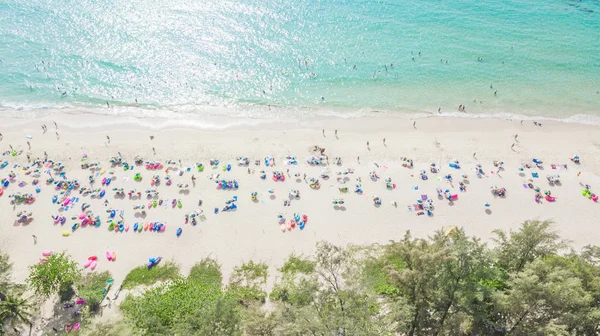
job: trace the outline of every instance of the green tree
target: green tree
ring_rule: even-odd
[[[29,267],[30,273],[27,282],[32,288],[37,295],[48,297],[54,294],[72,287],[75,281],[80,280],[81,272],[77,264],[72,257],[64,252],[51,254],[45,263],[36,264]]]
[[[369,274],[378,274],[376,284],[385,283],[385,292],[381,292],[390,303],[391,315],[396,317],[396,331],[410,335],[423,335],[469,334],[485,328],[487,322],[485,316],[490,304],[490,296],[498,287],[499,271],[492,267],[488,248],[478,240],[467,237],[461,229],[449,236],[440,231],[429,239],[413,239],[408,231],[400,242],[392,242],[384,247],[384,252],[375,265],[377,273],[372,268]],[[381,269],[384,273],[381,280]]]
[[[382,335],[391,334],[392,330],[386,320],[384,312],[373,292],[368,291],[358,280],[363,276],[359,264],[355,258],[356,252],[350,248],[343,248],[324,242],[318,242],[314,261],[306,259],[302,260],[295,256],[290,257],[281,269],[282,273],[281,279],[276,285],[270,297],[277,304],[277,310],[273,313],[273,317],[265,315],[261,318],[276,326],[275,335]],[[277,323],[269,322],[271,318],[276,319]]]
[[[239,266],[235,267],[230,277],[230,281],[228,291],[234,294],[243,305],[247,306],[254,301],[258,301],[264,303],[267,294],[265,290],[268,273],[268,266],[264,263],[256,263],[252,260]]]
[[[525,267],[526,263],[530,262],[537,258],[555,254],[559,251],[567,246],[565,241],[561,240],[557,232],[551,229],[553,222],[549,220],[544,221],[534,220],[529,220],[524,222],[519,230],[506,232],[501,230],[494,230],[496,237],[492,239],[499,245],[496,249],[498,256],[498,265],[508,271],[514,271],[519,272]]]
[[[494,301],[497,311],[500,315],[500,323],[496,330],[505,335],[568,335],[569,325],[577,322],[578,312],[586,310],[593,302],[592,296],[584,290],[581,280],[570,270],[562,267],[551,261],[540,259],[536,259],[524,265],[521,272],[510,274],[506,290],[495,294]]]
[[[3,297],[0,301],[0,321],[14,329],[19,325],[22,324],[28,325],[31,331],[33,325],[31,320],[32,316],[31,312],[32,306],[28,299],[23,298],[21,295],[17,295],[13,293],[8,293],[3,295]]]
[[[556,255],[544,258],[544,262],[550,266],[548,267],[560,268],[570,273],[572,277],[576,277],[581,283],[582,288],[591,298],[588,305],[582,306],[575,310],[568,308],[569,314],[564,315],[563,323],[570,334],[583,335],[595,335],[600,334],[600,268],[595,258],[590,260],[587,254],[592,249],[597,250],[597,248],[585,246],[580,256],[574,252],[564,256]]]
[[[245,336],[269,336],[282,335],[282,333],[278,333],[278,325],[281,318],[277,309],[272,313],[265,312],[262,305],[256,304],[252,304],[242,311],[242,328]]]
[[[29,299],[23,298],[23,289],[11,283],[11,278],[12,264],[9,259],[8,255],[0,251],[0,334],[2,334],[5,325],[9,325],[14,331],[18,333],[17,326],[23,324],[29,325],[31,335],[32,324],[31,320],[32,316],[31,311],[32,306],[31,305]]]

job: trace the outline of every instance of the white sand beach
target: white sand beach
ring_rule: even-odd
[[[426,236],[445,226],[463,227],[470,234],[488,238],[493,230],[517,228],[522,221],[535,218],[555,220],[557,231],[577,248],[600,241],[600,231],[595,228],[600,206],[580,193],[587,183],[593,192],[600,192],[600,129],[596,126],[550,122],[535,127],[531,121],[486,119],[438,118],[418,119],[413,129],[413,121],[392,117],[343,119],[335,118],[288,122],[271,122],[201,130],[181,123],[177,126],[146,120],[121,122],[117,117],[80,114],[56,114],[42,119],[2,119],[0,148],[8,165],[0,171],[0,178],[6,178],[12,170],[17,176],[0,197],[0,245],[14,263],[14,280],[23,281],[28,274],[27,267],[39,261],[41,250],[66,251],[83,264],[91,254],[99,257],[97,271],[109,269],[118,284],[132,268],[147,263],[148,257],[157,256],[178,262],[185,271],[203,257],[212,256],[222,263],[225,274],[242,261],[261,260],[276,268],[292,252],[300,253],[313,251],[316,241],[325,240],[344,245],[352,243],[365,244],[399,240],[408,229],[416,236]],[[32,174],[26,175],[23,167],[30,165],[27,158],[44,160],[44,151],[53,162],[64,163],[67,180],[77,179],[82,187],[106,189],[104,198],[90,198],[74,190],[70,195],[80,199],[67,210],[51,201],[54,196],[62,197],[54,184],[46,184],[48,164],[41,167],[40,192],[36,193]],[[65,238],[61,233],[70,230],[84,203],[90,204],[88,210],[103,220],[100,227],[80,227]],[[288,224],[294,213],[306,214],[309,220],[303,230],[281,231],[277,215],[282,213]],[[108,231],[107,209],[123,210],[123,220],[130,228],[128,232]],[[145,217],[132,209],[136,205],[149,205],[143,190],[155,187],[164,203],[146,211]],[[425,194],[434,201],[433,217],[407,209]],[[167,225],[165,232],[132,231],[135,222],[161,222]],[[535,203],[534,190],[524,186],[529,180],[543,192],[549,190],[556,201]],[[309,166],[305,158],[321,155],[313,150],[316,145],[325,149],[329,165]],[[8,195],[18,192],[35,194],[35,203],[12,205]],[[116,198],[112,188],[135,189],[142,192],[142,199]],[[218,190],[213,179],[218,174],[220,179],[240,181],[238,190]],[[166,168],[152,171],[133,163],[137,154],[145,161],[161,161]],[[195,225],[185,223],[185,215],[201,208],[206,216]],[[122,165],[111,166],[108,159],[120,153],[123,160],[136,167],[125,172]],[[238,198],[236,211],[214,213],[215,208],[222,209],[235,194]],[[33,212],[33,220],[25,225],[17,221],[16,214],[23,210]],[[453,203],[437,195],[437,188],[459,195]],[[102,174],[81,168],[82,163],[100,162]],[[492,196],[491,187],[506,188],[506,198]],[[319,178],[320,189],[314,191],[304,179]],[[177,161],[168,172],[172,185],[165,184],[167,160]],[[546,175],[560,175],[561,185],[550,185]],[[301,196],[284,205],[292,188],[298,190]],[[273,181],[272,171],[283,171],[286,181]],[[51,217],[59,215],[67,217],[65,225],[55,224]],[[401,157],[413,159],[414,169],[403,167]],[[249,167],[238,165],[237,156],[249,157]],[[462,175],[467,175],[466,192],[458,191]],[[104,256],[107,251],[116,253],[117,260],[109,263]],[[158,187],[151,186],[151,179],[157,173],[162,180]],[[275,167],[265,167],[266,156],[274,157]],[[298,165],[286,165],[286,156],[295,156]],[[343,197],[345,203],[336,209],[331,201]],[[480,163],[485,176],[478,178],[474,168]],[[543,169],[536,168],[532,158],[543,160]],[[580,155],[581,165],[576,165],[569,159],[575,155]],[[430,173],[430,163],[435,163],[441,173]],[[110,186],[101,186],[101,179],[112,177]],[[221,161],[215,169],[208,164],[211,158]],[[396,189],[386,189],[386,178],[390,178]],[[504,170],[498,170],[493,161],[504,161]],[[182,208],[170,206],[173,199],[181,200]],[[428,181],[418,177],[421,169],[427,171]],[[381,197],[382,206],[374,207],[374,196]],[[448,167],[456,160],[460,161],[460,170]],[[357,183],[362,184],[363,195],[354,192]],[[11,156],[9,145],[23,154]],[[196,162],[206,166],[203,172],[197,172]],[[368,176],[374,171],[380,177],[376,182]],[[189,184],[189,192],[182,192],[180,184]],[[322,179],[321,172],[328,169],[329,179]],[[134,173],[141,173],[142,181],[134,181]],[[250,199],[255,190],[258,194],[256,203]],[[443,178],[452,173],[452,185]],[[334,157],[341,157],[341,165],[334,164]],[[94,186],[89,183],[89,175],[94,175]],[[182,236],[176,237],[177,228],[182,228]],[[519,170],[526,163],[534,168]],[[227,164],[231,165],[231,171],[222,171]],[[353,168],[353,173],[336,175]],[[266,179],[260,179],[261,170],[265,171]],[[347,180],[344,186],[337,177]],[[49,130],[43,134],[41,124]],[[339,192],[345,185],[347,193]]]

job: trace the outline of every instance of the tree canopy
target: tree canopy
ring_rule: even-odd
[[[79,267],[72,257],[64,252],[51,254],[48,258],[46,262],[35,264],[29,267],[30,273],[27,282],[37,295],[48,297],[61,291],[71,287],[75,281],[79,280],[81,276],[81,272]]]
[[[250,260],[234,268],[226,283],[217,260],[204,259],[192,267],[188,276],[181,276],[177,264],[167,263],[149,271],[145,266],[134,269],[127,278],[128,287],[147,286],[140,294],[129,294],[121,305],[124,320],[116,324],[105,324],[89,330],[89,334],[192,335],[296,336],[423,335],[600,335],[600,247],[587,246],[577,253],[554,231],[550,221],[526,221],[517,231],[494,231],[495,238],[489,245],[459,229],[448,232],[438,231],[426,238],[415,238],[408,232],[398,240],[381,245],[361,246],[339,246],[326,242],[318,242],[314,253],[307,255],[290,255],[278,269],[271,269],[263,262]],[[45,296],[55,293],[62,287],[76,283],[79,294],[92,303],[101,300],[100,290],[109,273],[88,275],[78,282],[79,274],[74,262],[66,254],[56,254],[45,264],[32,266],[28,282],[36,293]],[[5,325],[25,325],[31,321],[31,305],[10,282],[10,261],[0,253],[0,322]]]

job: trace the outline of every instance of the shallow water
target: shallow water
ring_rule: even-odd
[[[245,108],[247,116],[259,110],[247,107],[270,105],[292,108],[319,108],[341,114],[354,110],[401,111],[411,113],[456,111],[456,105],[465,104],[469,114],[515,114],[562,118],[577,115],[600,116],[600,0],[567,1],[553,0],[466,1],[401,0],[387,1],[299,0],[229,1],[130,1],[125,3],[61,0],[4,0],[0,5],[0,103],[4,109],[32,109],[81,106],[106,110],[107,102],[113,107],[112,113],[129,113],[151,116],[158,111],[204,113],[206,105]]]

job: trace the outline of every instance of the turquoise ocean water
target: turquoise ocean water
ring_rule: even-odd
[[[61,107],[82,107],[100,113],[138,113],[151,116],[157,110],[172,113],[202,113],[205,106],[223,106],[249,109],[269,105],[316,111],[325,110],[343,114],[349,111],[434,112],[441,106],[443,112],[454,111],[459,104],[465,104],[469,114],[516,114],[562,118],[586,115],[600,118],[600,0],[387,0],[258,0],[250,1],[132,0],[123,2],[79,0],[0,0],[0,113]]]

